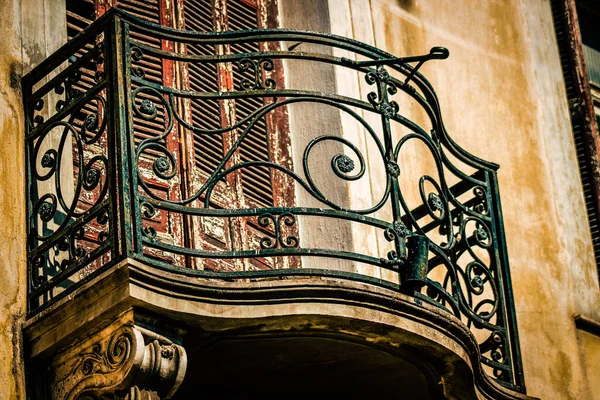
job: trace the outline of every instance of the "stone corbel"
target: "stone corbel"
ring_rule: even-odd
[[[96,400],[100,399],[149,400],[169,399],[174,395],[182,382],[186,372],[187,360],[184,348],[157,334],[131,325],[123,325],[116,328],[110,327],[104,329],[89,339],[55,357],[51,367],[52,373],[52,398],[64,400]]]

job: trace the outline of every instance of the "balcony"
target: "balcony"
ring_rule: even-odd
[[[435,91],[419,70],[425,64],[448,58],[447,49],[435,48],[423,55],[398,58],[365,44],[333,35],[291,30],[267,30],[202,33],[158,27],[114,8],[23,78],[27,157],[29,319],[26,329],[33,359],[52,359],[57,373],[49,377],[38,371],[58,399],[88,393],[82,384],[118,361],[101,362],[104,345],[120,356],[115,343],[127,336],[130,343],[144,343],[138,359],[146,360],[153,342],[161,355],[162,368],[174,373],[160,376],[162,398],[193,393],[173,363],[183,364],[187,348],[181,332],[224,331],[216,320],[226,314],[236,330],[247,328],[243,320],[264,317],[280,330],[287,310],[296,324],[333,325],[327,314],[351,324],[351,309],[402,316],[397,329],[368,340],[382,343],[395,337],[429,366],[446,363],[467,371],[453,386],[474,385],[467,399],[479,391],[496,398],[523,398],[524,387],[495,164],[481,160],[459,147],[446,133]],[[433,174],[422,174],[408,190],[402,181],[421,160],[403,155],[414,142],[428,153]],[[80,337],[93,326],[104,328],[135,311],[131,327],[114,329],[88,348]],[[331,90],[325,78],[346,74],[357,79],[364,90]],[[214,90],[194,87],[187,78],[191,71],[215,71]],[[351,121],[357,129],[334,123],[312,137],[299,130],[326,120]],[[266,132],[268,157],[256,157],[256,132],[261,121]],[[200,151],[213,137],[223,144],[222,153],[209,162]],[[83,365],[69,363],[63,346],[74,341],[82,350]],[[401,96],[420,110],[419,125],[403,113]],[[205,307],[225,307],[198,327],[200,303]],[[352,197],[366,190],[376,194],[373,204],[363,206]],[[136,381],[123,372],[112,387],[124,390]],[[308,303],[333,305],[329,308],[296,311]],[[210,126],[206,109],[216,109],[219,120]],[[376,330],[377,315],[371,315],[368,330]],[[82,373],[77,379],[65,372],[69,367]],[[139,369],[153,376],[145,360]],[[188,373],[200,374],[201,366],[190,367]],[[325,77],[322,87],[310,77]],[[341,323],[338,333],[351,329]],[[193,110],[206,110],[198,119]],[[265,308],[253,314],[252,305]],[[343,303],[345,312],[332,310]]]

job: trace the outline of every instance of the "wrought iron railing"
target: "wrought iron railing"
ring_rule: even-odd
[[[197,276],[228,279],[257,279],[295,275],[328,276],[356,280],[399,290],[450,312],[469,326],[480,345],[482,366],[499,382],[518,391],[523,388],[517,331],[496,174],[497,166],[470,155],[449,138],[444,127],[437,98],[431,85],[417,70],[429,60],[447,58],[447,49],[435,48],[423,56],[399,58],[353,40],[326,34],[291,30],[264,30],[212,33],[178,31],[149,24],[113,9],[28,74],[23,81],[26,117],[29,289],[29,313],[35,314],[125,258],[139,259],[156,267]],[[312,103],[355,119],[372,145],[368,161],[362,147],[336,131],[314,138],[294,153],[303,154],[301,165],[291,166],[275,159],[258,161],[236,158],[237,152],[259,120],[278,110],[300,103]],[[228,176],[249,167],[266,168],[272,176],[284,177],[319,205],[287,204],[269,207],[214,208],[211,196]],[[328,198],[311,169],[311,150],[327,141],[343,149],[329,159],[333,173],[344,185],[362,179],[377,157],[382,175],[369,177],[384,183],[380,199],[367,208],[356,209]],[[254,77],[227,91],[204,92],[189,90],[186,85],[160,84],[147,78],[143,67],[148,59],[175,66],[202,64],[249,72]],[[286,61],[300,61],[353,72],[371,92],[361,98],[299,88],[285,88],[282,81],[272,78]],[[174,196],[156,189],[156,181],[170,188],[183,186],[186,177],[181,158],[174,150],[191,131],[201,136],[236,132],[216,169],[195,187],[188,185]],[[356,227],[366,226],[389,243],[389,251],[365,253],[358,250],[306,247],[297,225],[302,217],[313,217],[315,225],[341,220]],[[303,268],[260,270],[201,270],[193,261],[201,258],[218,260],[300,256],[342,259],[371,268],[338,270]],[[252,246],[215,249],[190,239],[189,228],[205,219],[252,219],[265,235]],[[211,130],[195,124],[181,112],[184,102],[225,101],[246,98],[260,99],[260,105],[245,117]],[[405,170],[400,160],[404,148],[416,142],[429,153],[435,175],[425,174],[416,181],[418,205],[411,205],[400,180]],[[422,110],[422,124],[415,123],[399,110],[402,95]],[[136,120],[154,123],[160,132],[141,139],[135,139]],[[257,43],[271,51],[227,53],[227,45]],[[186,44],[214,46],[218,55],[191,55],[185,51]],[[181,233],[179,238],[164,238],[159,229],[163,221]],[[170,46],[153,47],[135,38],[156,38]],[[317,49],[303,53],[299,45]]]

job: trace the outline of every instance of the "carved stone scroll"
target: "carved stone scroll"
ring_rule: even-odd
[[[55,357],[51,367],[52,399],[71,400],[95,399],[152,400],[168,399],[174,395],[182,382],[186,372],[187,360],[184,348],[159,335],[131,325],[123,325],[116,327],[113,324]]]

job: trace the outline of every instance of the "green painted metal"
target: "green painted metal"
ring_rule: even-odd
[[[217,279],[257,279],[290,276],[334,277],[366,283],[404,292],[450,312],[478,334],[482,364],[500,384],[524,392],[516,322],[495,165],[471,155],[456,144],[445,131],[436,94],[419,69],[425,62],[448,58],[447,49],[435,48],[425,55],[398,58],[373,47],[342,37],[321,33],[279,29],[206,33],[174,30],[145,22],[114,8],[23,78],[24,107],[26,116],[29,312],[33,316],[127,256],[179,274]],[[231,162],[257,122],[278,108],[304,103],[318,104],[355,119],[376,151],[369,159],[380,157],[385,170],[385,189],[381,198],[369,207],[357,209],[326,198],[307,162],[312,150],[323,143],[334,143],[349,150],[331,157],[331,170],[343,184],[361,179],[371,169],[358,146],[336,132],[313,138],[303,151],[303,163],[293,171],[274,161]],[[217,184],[229,174],[258,165],[287,175],[320,204],[313,206],[219,209],[209,206]],[[154,191],[147,175],[165,181],[182,178],[177,159],[166,147],[166,138],[184,131],[210,135],[237,130],[237,139],[209,178],[195,192],[175,201]],[[252,217],[263,227],[273,227],[256,247],[222,251],[164,242],[146,219],[166,215],[181,215],[181,221],[205,217],[220,219]],[[254,70],[254,80],[245,83],[246,91],[201,92],[163,86],[150,81],[136,64],[151,56],[166,62],[224,64],[235,70]],[[274,60],[297,60],[352,70],[374,90],[363,99],[303,89],[280,88],[264,74],[274,68]],[[150,250],[187,258],[228,259],[298,256],[343,259],[373,267],[373,275],[325,269],[302,269],[221,272],[178,267],[149,256]],[[383,255],[302,246],[302,238],[288,232],[298,226],[298,217],[318,219],[323,225],[334,219],[372,228],[390,243],[391,250]],[[213,130],[194,125],[179,113],[181,102],[245,98],[270,100],[233,125]],[[129,33],[132,28],[148,36],[178,44],[180,49],[189,44],[226,45],[255,42],[277,42],[289,50],[196,56],[152,48],[136,41]],[[422,175],[418,182],[421,204],[411,207],[402,190],[399,156],[408,142],[425,146],[434,161],[436,176]],[[161,134],[135,143],[133,116],[155,122],[160,107],[166,121]],[[432,129],[425,129],[402,113],[395,98],[405,95],[422,108]],[[305,42],[331,49],[323,53],[297,51]],[[334,56],[336,48],[352,54],[353,59]],[[142,171],[140,160],[151,160],[152,168]],[[389,221],[380,219],[382,209],[391,209]],[[68,153],[74,154],[74,166],[65,165]],[[392,270],[393,280],[380,278]],[[63,179],[73,175],[72,185]],[[381,121],[374,127],[366,121]],[[399,135],[399,127],[410,133]]]

